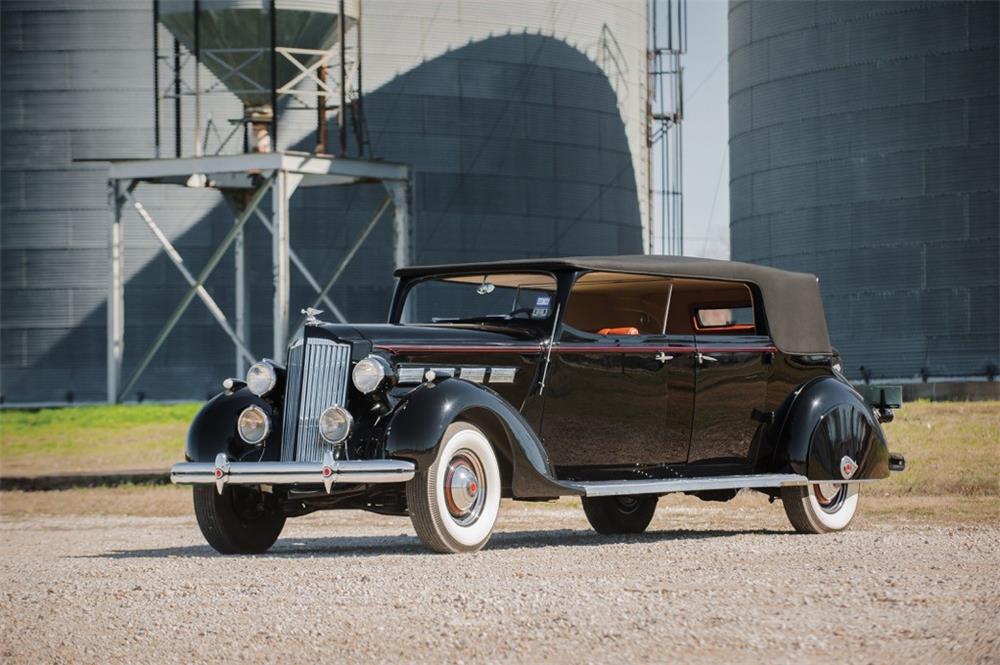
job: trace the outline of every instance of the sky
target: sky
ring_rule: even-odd
[[[726,61],[728,36],[727,19],[728,6],[726,0],[688,0],[688,50],[684,58],[684,75],[683,164],[684,218],[685,228],[684,251],[686,255],[729,259],[728,66]]]

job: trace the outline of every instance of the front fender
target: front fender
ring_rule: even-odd
[[[859,466],[850,479],[881,479],[889,476],[889,453],[884,433],[871,409],[852,387],[834,377],[818,377],[807,382],[791,397],[781,429],[777,451],[784,465],[790,466],[793,472],[805,475],[812,480],[843,480],[839,464],[844,456],[849,456]]]
[[[214,462],[216,455],[221,452],[226,453],[230,459],[239,460],[252,453],[254,461],[260,458],[260,448],[248,446],[238,436],[236,424],[240,413],[250,405],[256,405],[263,409],[271,421],[271,432],[266,441],[263,460],[280,460],[280,445],[281,427],[273,406],[244,388],[231,392],[225,391],[210,399],[195,416],[189,428],[185,451],[185,459],[190,462]]]
[[[486,432],[500,455],[509,457],[511,468],[511,493],[518,498],[544,498],[581,493],[574,489],[564,487],[556,481],[547,455],[541,442],[517,409],[488,387],[455,378],[447,378],[439,382],[422,384],[407,394],[392,415],[386,436],[385,449],[387,455],[412,460],[419,470],[427,468],[436,458],[443,434],[447,427],[456,420],[468,420]]]

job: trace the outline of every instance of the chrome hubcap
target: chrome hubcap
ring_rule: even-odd
[[[823,483],[813,484],[813,491],[820,506],[824,511],[832,513],[837,511],[845,498],[847,486],[845,484]]]
[[[444,490],[445,500],[449,513],[457,523],[464,526],[474,523],[481,513],[485,500],[484,474],[478,459],[469,451],[459,451],[449,463],[444,477]]]

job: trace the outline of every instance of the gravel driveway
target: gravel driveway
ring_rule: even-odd
[[[1000,662],[1000,526],[937,525],[914,519],[860,518],[848,532],[821,537],[791,534],[780,506],[741,497],[733,505],[701,504],[694,500],[663,499],[648,535],[610,539],[591,533],[577,505],[503,504],[499,529],[487,550],[474,555],[444,556],[424,553],[406,520],[351,512],[319,514],[292,521],[270,554],[246,558],[220,558],[204,544],[192,517],[0,517],[0,659],[4,662],[185,662],[196,661],[327,662],[627,662],[631,661],[710,662]]]

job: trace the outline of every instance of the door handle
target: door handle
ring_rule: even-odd
[[[669,355],[661,351],[654,358],[663,364],[669,361],[675,357],[673,355]]]
[[[698,351],[697,355],[698,363],[703,364],[706,362],[718,362],[719,359],[709,355],[706,355]]]

